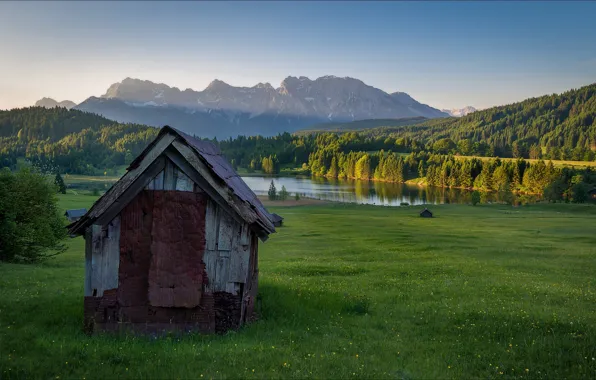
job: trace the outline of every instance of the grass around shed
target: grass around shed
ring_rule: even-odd
[[[82,238],[68,240],[69,252],[42,265],[0,264],[0,378],[301,378],[308,377],[331,378],[594,378],[596,374],[596,252],[596,207],[588,205],[535,205],[522,207],[446,205],[430,207],[436,218],[418,218],[419,208],[325,204],[314,206],[269,208],[284,217],[284,226],[259,248],[260,268],[261,320],[245,328],[222,336],[171,336],[160,339],[141,337],[85,336],[82,331],[83,305],[84,250]],[[60,195],[60,205],[65,208],[91,207],[95,197],[82,195]]]

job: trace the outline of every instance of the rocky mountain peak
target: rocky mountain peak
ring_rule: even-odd
[[[261,89],[271,90],[275,90],[271,84],[267,82],[265,83],[259,82],[258,84],[254,86],[254,88]]]
[[[214,79],[205,89],[205,91],[216,91],[229,88],[233,86],[231,86],[225,82],[218,79]]]

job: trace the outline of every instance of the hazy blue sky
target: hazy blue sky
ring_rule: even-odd
[[[235,85],[251,86],[259,82],[270,82],[275,88],[287,75],[317,77],[324,75],[351,76],[389,92],[405,91],[418,100],[441,109],[471,105],[481,108],[508,103],[533,96],[562,91],[596,82],[596,2],[532,2],[514,3],[454,2],[436,3],[378,2],[279,3],[191,2],[35,2],[13,3],[0,1],[0,109],[30,105],[43,96],[82,102],[87,96],[103,94],[110,84],[129,77],[151,80],[182,88],[204,89],[214,77]]]

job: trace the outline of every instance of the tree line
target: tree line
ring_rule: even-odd
[[[0,166],[15,169],[19,158],[26,159],[37,167],[52,168],[63,173],[93,175],[116,174],[118,166],[129,164],[157,135],[158,129],[142,125],[117,123],[97,115],[75,110],[67,110],[59,107],[50,109],[39,107],[31,107],[0,112]]]

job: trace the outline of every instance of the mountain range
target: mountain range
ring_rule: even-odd
[[[36,102],[35,105],[36,106],[47,108],[62,107],[68,109],[70,109],[76,106],[76,103],[73,102],[69,100],[66,100],[59,102],[51,98],[45,97]]]
[[[304,76],[298,77],[288,76],[276,89],[270,83],[259,83],[252,87],[234,87],[220,80],[213,80],[202,92],[188,88],[184,90],[164,84],[139,79],[127,78],[110,86],[104,95],[89,98],[73,108],[101,115],[112,120],[157,126],[170,125],[189,133],[204,137],[226,138],[241,135],[257,135],[269,136],[284,132],[293,132],[315,124],[344,122],[370,119],[429,118],[439,118],[451,116],[449,114],[417,101],[404,92],[388,93],[366,84],[360,80],[348,77],[325,76],[312,80]],[[45,97],[35,105],[50,106],[62,104]]]

